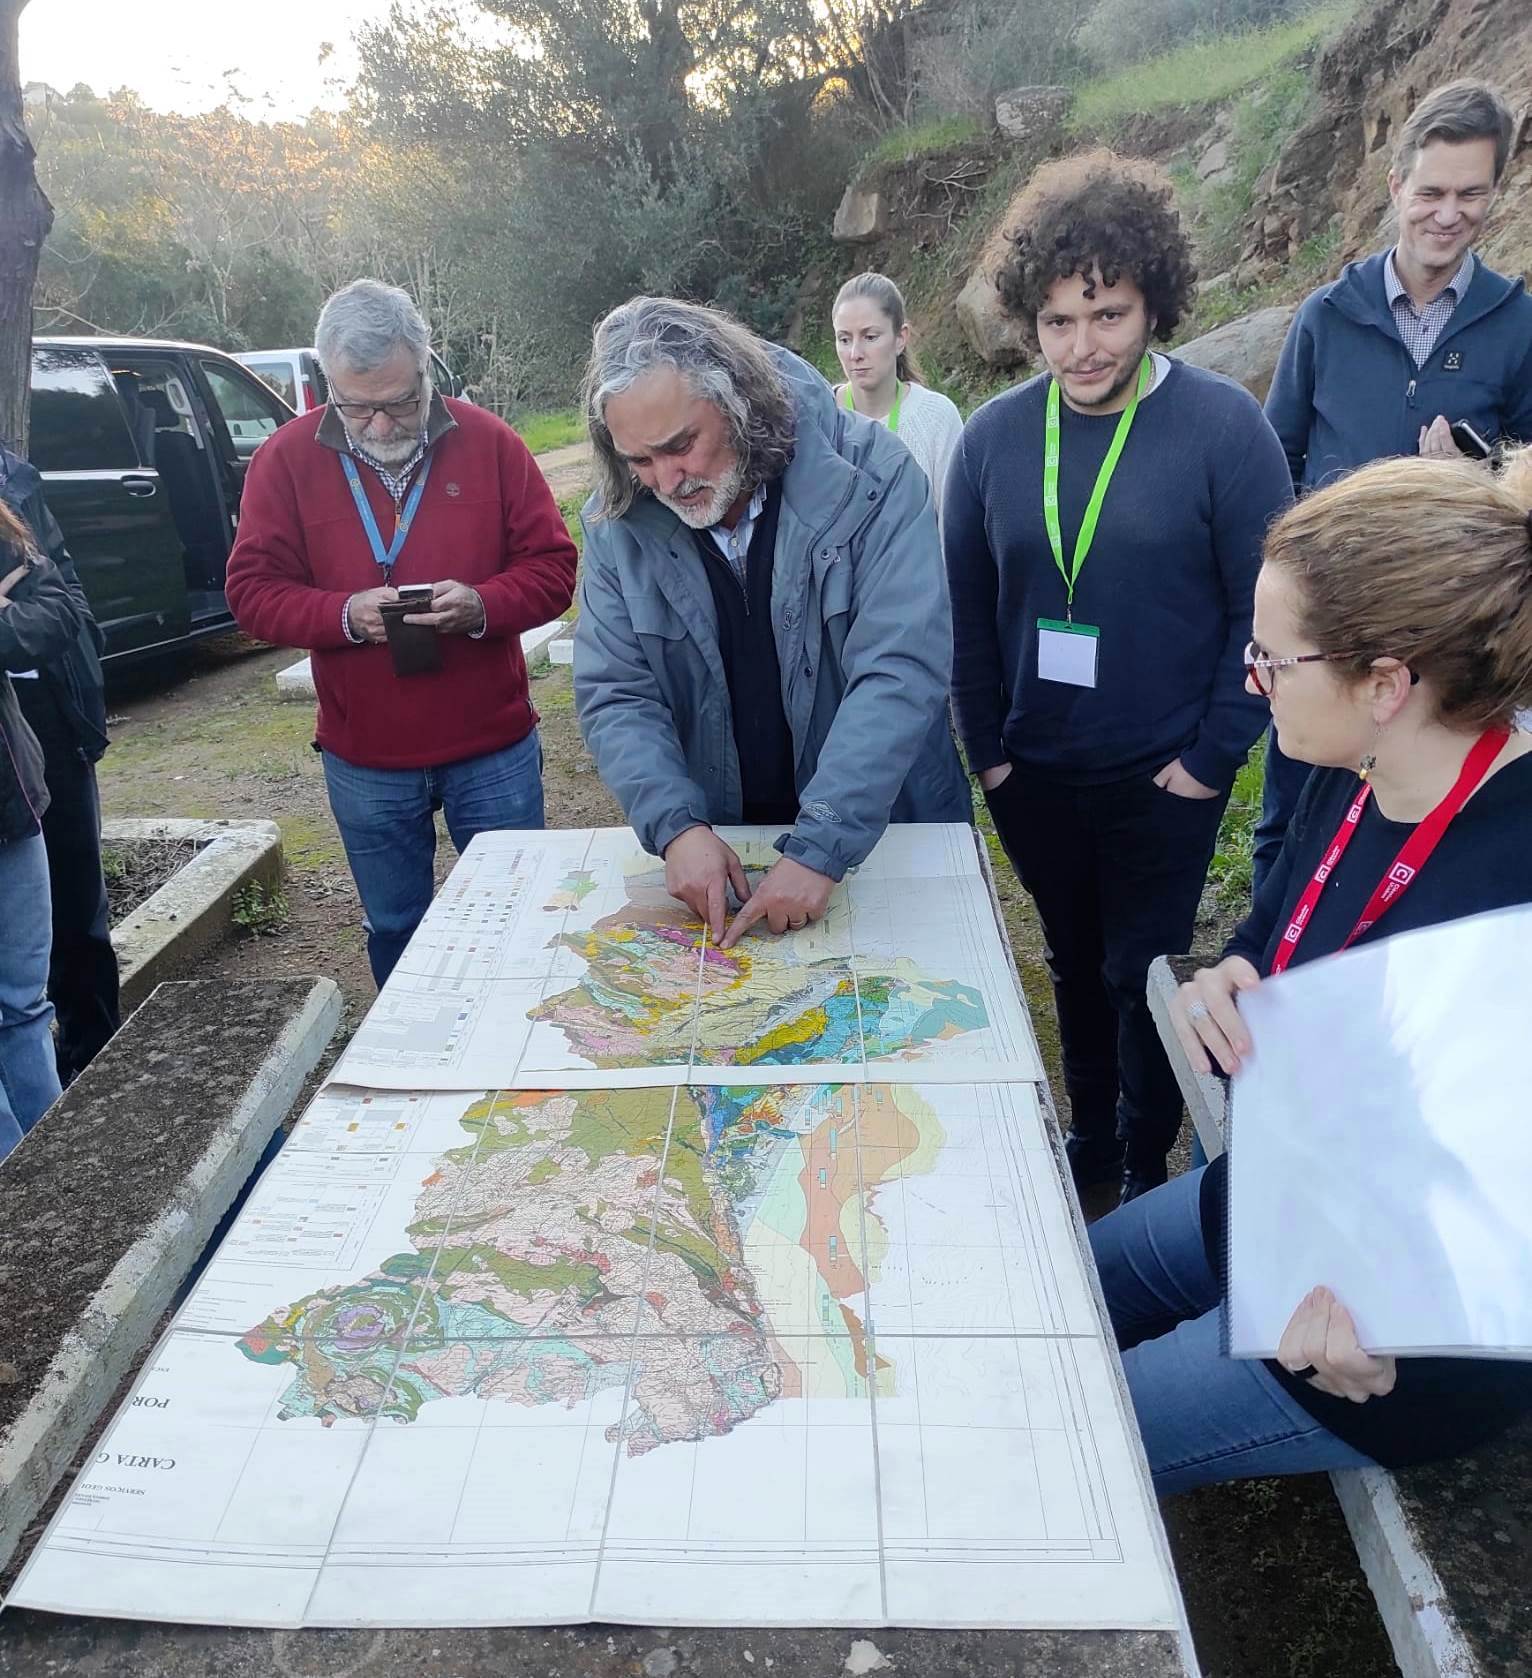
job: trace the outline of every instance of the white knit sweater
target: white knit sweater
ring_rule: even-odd
[[[952,401],[940,393],[917,383],[910,383],[905,388],[901,403],[898,436],[924,471],[931,485],[933,502],[940,520],[943,493],[949,463],[961,435],[963,422],[959,411]],[[837,402],[844,404],[844,385],[835,390]]]

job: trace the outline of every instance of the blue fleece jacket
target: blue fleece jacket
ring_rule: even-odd
[[[1519,278],[1513,282],[1477,262],[1471,282],[1424,365],[1418,369],[1399,335],[1385,292],[1384,269],[1390,251],[1347,265],[1338,279],[1312,293],[1300,308],[1284,344],[1266,404],[1266,415],[1283,443],[1296,489],[1303,492],[1377,458],[1417,454],[1419,430],[1442,414],[1451,422],[1466,420],[1490,443],[1502,438],[1532,443],[1532,301]]]
[[[1100,630],[1096,688],[1086,689],[1041,678],[1037,669],[1038,620],[1065,616],[1065,587],[1050,547],[1042,506],[1046,374],[990,400],[969,419],[951,464],[943,504],[943,545],[951,588],[955,644],[953,702],[970,766],[976,773],[1010,759],[1070,785],[1103,783],[1157,771],[1178,756],[1188,772],[1208,786],[1227,788],[1269,715],[1265,702],[1246,693],[1242,651],[1251,634],[1253,588],[1267,526],[1292,500],[1281,448],[1253,398],[1232,380],[1173,360],[1159,383],[1141,404],[1103,505],[1094,541],[1077,583],[1073,617]],[[1069,556],[1119,416],[1080,414],[1063,404],[1059,496],[1062,541]]]

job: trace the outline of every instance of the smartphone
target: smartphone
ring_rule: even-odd
[[[395,674],[402,677],[438,671],[442,664],[442,654],[436,629],[428,624],[410,624],[403,621],[406,616],[420,609],[422,602],[417,599],[380,602],[379,610],[386,632]]]
[[[1471,424],[1465,421],[1451,423],[1450,432],[1453,442],[1462,453],[1470,458],[1482,460],[1489,459],[1493,452],[1491,447],[1482,437]]]
[[[399,585],[397,591],[401,600],[416,605],[422,604],[429,605],[434,595],[434,584],[424,583]]]

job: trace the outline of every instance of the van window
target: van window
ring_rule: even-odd
[[[298,406],[293,364],[288,358],[274,358],[259,360],[245,359],[244,364],[290,406],[296,410]]]
[[[96,354],[86,350],[38,345],[33,352],[30,452],[31,461],[42,471],[131,470],[138,466],[133,440],[112,379]]]
[[[216,363],[203,360],[201,366],[239,457],[246,460],[264,439],[276,431],[291,415],[272,400],[263,386],[254,379],[247,379]]]

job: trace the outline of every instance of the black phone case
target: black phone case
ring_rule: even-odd
[[[404,617],[430,608],[425,603],[405,602],[384,602],[378,607],[384,623],[395,674],[404,677],[438,671],[442,665],[442,653],[437,633],[433,626],[404,623]]]

